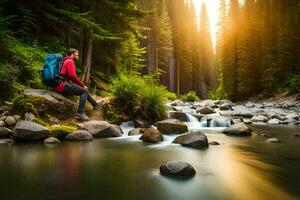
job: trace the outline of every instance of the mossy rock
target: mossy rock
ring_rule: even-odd
[[[50,91],[33,89],[29,89],[24,91],[24,93],[16,98],[13,103],[13,107],[12,111],[19,114],[23,115],[27,112],[31,112],[38,116],[42,118],[47,118],[47,115],[51,115],[61,120],[69,117],[74,116],[77,108],[77,104],[76,102],[57,93]]]
[[[51,131],[51,136],[55,137],[59,139],[63,139],[70,134],[80,129],[80,127],[76,124],[68,124],[59,126],[58,125],[49,127],[50,133]]]

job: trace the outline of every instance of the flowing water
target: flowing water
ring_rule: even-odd
[[[300,133],[300,126],[253,126],[256,132],[280,138],[283,142],[277,144],[265,143],[266,138],[257,136],[245,137],[231,137],[218,133],[222,128],[218,127],[197,127],[208,135],[209,141],[217,141],[222,145],[212,146],[205,150],[199,150],[183,147],[170,143],[176,136],[165,136],[165,141],[160,144],[149,145],[140,141],[137,136],[127,136],[111,139],[99,139],[92,142],[64,143],[57,146],[46,146],[42,144],[32,144],[0,145],[0,190],[1,200],[11,199],[16,200],[44,200],[52,199],[59,200],[100,199],[109,200],[113,199],[120,200],[201,200],[259,200],[270,199],[291,200],[300,198],[300,138],[292,137],[296,133]],[[194,178],[187,180],[179,180],[161,176],[158,169],[161,164],[173,160],[190,162],[198,172]],[[121,126],[126,133],[132,128],[132,124],[128,123]],[[200,123],[196,121],[192,123]]]

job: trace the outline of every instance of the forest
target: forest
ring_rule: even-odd
[[[287,91],[291,94],[299,92],[300,80],[300,2],[296,0],[220,0],[215,4],[218,8],[218,20],[216,26],[216,37],[211,32],[211,22],[206,4],[198,5],[199,14],[195,12],[196,1],[186,0],[121,0],[61,1],[17,0],[13,1],[1,0],[0,9],[0,80],[1,100],[13,99],[14,95],[27,88],[43,88],[40,78],[40,73],[46,53],[63,53],[70,47],[80,49],[80,60],[77,64],[83,81],[99,93],[107,90],[113,78],[125,75],[141,76],[151,73],[153,77],[158,78],[159,83],[178,96],[194,91],[202,99],[210,98],[217,99],[227,98],[235,101],[247,99],[251,97],[258,98],[269,97]]]
[[[300,6],[300,0],[47,0],[0,0],[0,200],[36,200],[93,200],[97,199],[118,200],[268,200],[300,200]]]

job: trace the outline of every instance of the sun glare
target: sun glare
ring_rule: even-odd
[[[209,19],[210,23],[210,28],[212,36],[213,45],[215,48],[217,36],[217,26],[219,15],[218,9],[219,5],[219,0],[188,0],[189,5],[193,5],[193,6],[195,10],[196,22],[198,25],[198,26],[200,25],[200,21],[201,11],[202,4],[205,4],[207,8],[208,12]]]

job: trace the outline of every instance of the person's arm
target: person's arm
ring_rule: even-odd
[[[67,72],[67,76],[69,80],[70,80],[74,83],[84,88],[85,86],[79,79],[76,74],[76,72],[74,62],[70,61],[69,60],[66,64]]]

